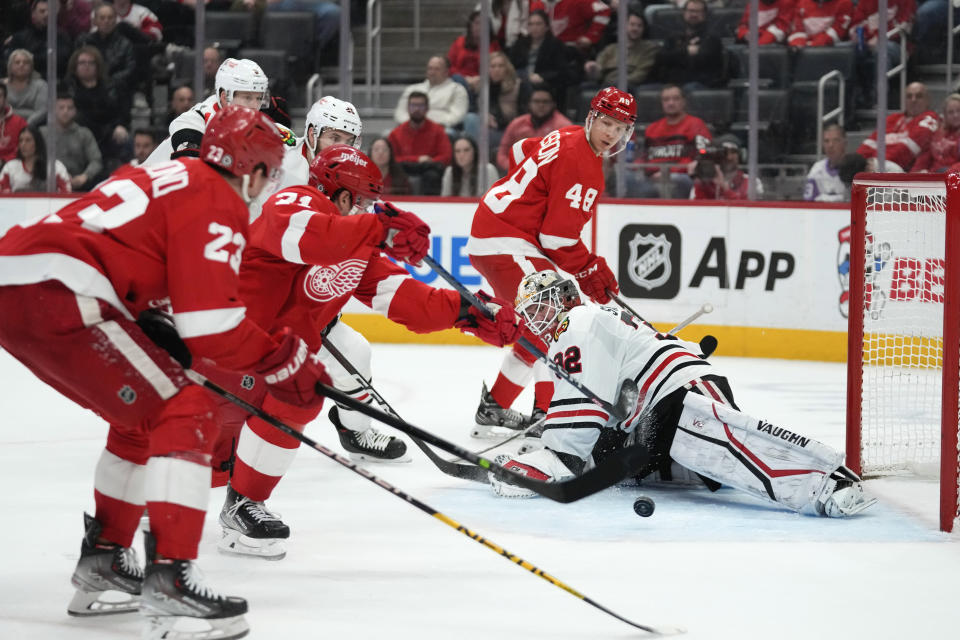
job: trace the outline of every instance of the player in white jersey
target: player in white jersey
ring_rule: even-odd
[[[219,67],[215,77],[215,93],[174,119],[169,126],[170,136],[161,142],[143,164],[148,165],[167,161],[185,156],[198,157],[202,138],[207,123],[214,114],[230,103],[254,109],[261,109],[269,105],[268,78],[256,62],[246,59],[227,58]],[[289,144],[293,144],[294,135],[290,134],[285,141]]]
[[[624,421],[618,421],[568,383],[557,380],[541,438],[543,448],[512,457],[499,455],[497,461],[510,469],[544,481],[561,481],[574,477],[629,441],[648,446],[651,462],[636,474],[645,476],[669,459],[704,477],[801,512],[836,517],[856,514],[876,502],[865,496],[859,477],[842,465],[844,455],[819,442],[739,411],[727,382],[702,356],[699,346],[662,333],[622,309],[583,303],[572,280],[564,279],[553,271],[541,271],[523,278],[518,295],[517,311],[523,315],[532,331],[550,341],[549,357],[587,388],[612,402],[623,379],[635,380],[640,393],[637,406]],[[492,488],[499,495],[511,497],[532,496],[533,492],[491,477]]]
[[[324,96],[312,105],[306,116],[303,138],[297,141],[296,146],[287,149],[285,154],[280,189],[288,187],[308,184],[309,174],[309,165],[319,152],[335,144],[348,144],[356,148],[360,148],[362,125],[357,109],[352,103],[338,99],[332,96]]]

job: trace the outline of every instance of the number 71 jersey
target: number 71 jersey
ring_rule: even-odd
[[[593,215],[597,200],[604,188],[602,160],[590,147],[583,127],[572,126],[560,129],[540,138],[528,138],[514,145],[514,158],[516,162],[508,175],[495,183],[482,198],[474,217],[466,252],[472,255],[507,255],[541,257],[545,256],[566,272],[577,272],[590,260],[591,254],[579,238],[583,228]]]

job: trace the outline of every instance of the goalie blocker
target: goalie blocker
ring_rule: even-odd
[[[551,336],[549,358],[561,363],[582,384],[612,397],[621,379],[635,380],[641,394],[635,410],[623,421],[599,409],[572,386],[557,380],[541,439],[545,448],[498,461],[507,468],[544,481],[560,481],[574,477],[627,444],[646,444],[650,450],[649,463],[635,473],[643,478],[672,460],[706,478],[800,512],[835,517],[857,514],[876,501],[865,497],[859,477],[843,465],[843,454],[813,439],[741,412],[734,402],[728,382],[699,352],[698,345],[665,335],[620,309],[584,304],[570,281],[551,271],[529,275],[521,285],[516,308],[536,334]],[[500,496],[529,497],[533,493],[491,476],[491,486]]]

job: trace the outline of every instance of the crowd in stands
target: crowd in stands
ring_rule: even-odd
[[[479,7],[465,16],[463,33],[426,61],[424,81],[406,86],[394,109],[394,127],[368,144],[369,155],[383,172],[387,194],[477,196],[517,162],[517,141],[583,122],[585,97],[618,81],[617,12],[626,12],[626,82],[641,104],[635,138],[626,149],[628,198],[745,199],[751,179],[744,174],[746,127],[733,127],[733,114],[719,115],[702,106],[717,92],[729,92],[733,104],[744,104],[746,71],[739,57],[749,37],[749,8],[743,0],[493,0],[490,24],[484,25]],[[190,77],[170,76],[178,50],[192,44],[194,0],[13,0],[4,15],[0,81],[0,162],[15,163],[0,181],[0,192],[40,184],[38,165],[45,131],[57,130],[58,189],[86,191],[122,163],[139,163],[164,136],[164,127],[214,91],[213,79],[226,54],[214,45],[203,50],[204,90],[195,93]],[[759,0],[758,43],[764,50],[785,52],[783,59],[794,66],[804,50],[833,48],[849,51],[852,61],[846,87],[846,127],[855,126],[854,108],[871,108],[876,101],[877,0]],[[801,89],[791,84],[761,75],[761,89],[780,90],[788,107],[762,131],[779,150],[810,155],[820,143],[823,157],[811,169],[801,197],[811,200],[835,200],[847,197],[842,177],[857,167],[875,168],[876,132],[855,150],[848,150],[843,126],[826,126],[819,141]],[[914,81],[903,94],[904,110],[890,114],[884,134],[887,161],[882,170],[945,171],[960,160],[960,95],[950,95],[943,105],[931,105],[927,87]],[[924,51],[929,58],[945,42],[946,0],[888,0],[887,65],[901,63],[903,39],[909,57]],[[348,5],[352,21],[361,17],[367,3],[302,0],[205,0],[207,11],[244,11],[260,18],[267,12],[313,12],[315,56],[308,66],[335,54],[342,5]],[[55,122],[47,124],[46,25],[50,2],[58,2],[58,78]],[[132,130],[131,113],[138,104],[154,101],[153,82],[168,83],[167,117],[152,129]],[[484,28],[489,32],[489,116],[480,119],[480,43]],[[487,140],[489,165],[478,171],[481,139]],[[894,88],[889,97],[892,106],[902,98]],[[762,196],[762,182],[755,176],[756,196]]]

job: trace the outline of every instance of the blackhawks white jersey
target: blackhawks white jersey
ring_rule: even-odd
[[[707,374],[717,374],[716,369],[699,356],[700,350],[698,345],[660,333],[631,314],[618,308],[585,304],[572,308],[555,331],[548,357],[580,383],[610,403],[614,403],[622,381],[627,378],[635,381],[640,392],[637,408],[627,420],[619,422],[571,385],[554,376],[554,393],[547,415],[542,443],[553,450],[575,455],[585,460],[589,458],[603,427],[632,431],[636,426],[642,413],[677,389]]]

